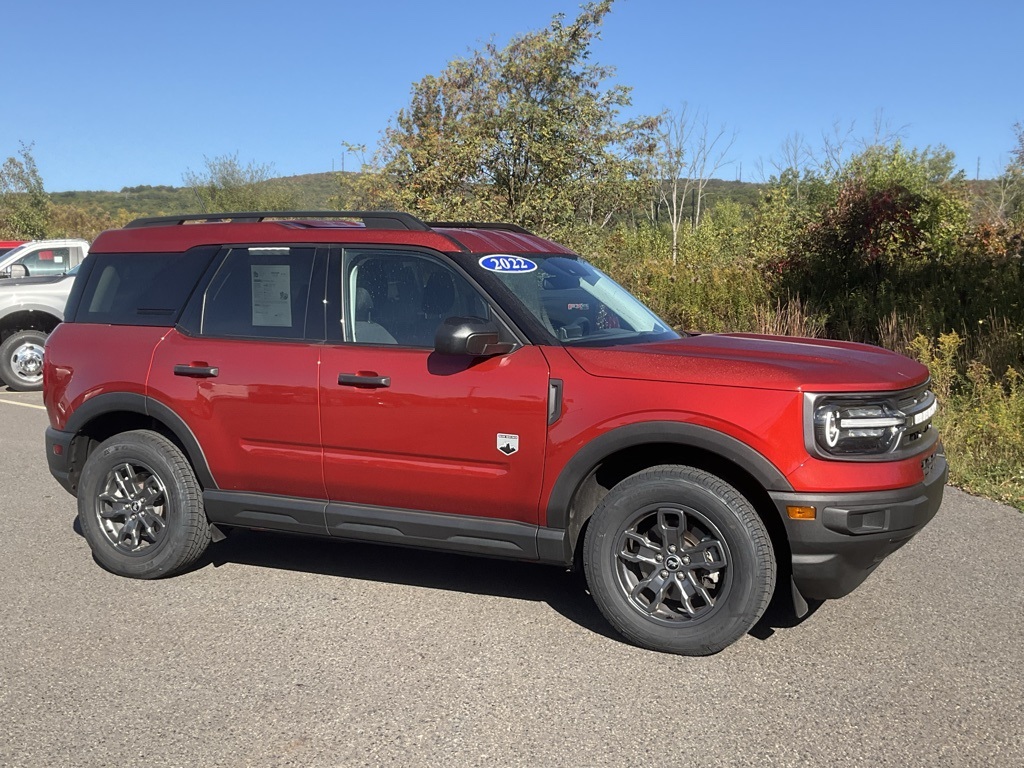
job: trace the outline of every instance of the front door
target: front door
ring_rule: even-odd
[[[397,509],[456,514],[537,524],[546,443],[549,368],[538,347],[521,346],[510,354],[483,359],[441,355],[432,351],[434,332],[442,320],[450,316],[474,316],[497,321],[487,301],[465,277],[436,254],[363,248],[335,254],[328,280],[328,342],[321,355],[320,399],[325,482],[331,502]]]

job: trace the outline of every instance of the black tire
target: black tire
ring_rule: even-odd
[[[153,579],[172,575],[188,568],[203,554],[211,539],[210,525],[205,513],[201,491],[193,470],[183,454],[171,441],[157,433],[139,430],[118,434],[105,441],[92,452],[84,465],[78,490],[78,513],[82,531],[97,561],[109,571],[130,578]]]
[[[0,378],[14,391],[37,391],[43,388],[43,352],[47,334],[36,330],[24,330],[12,334],[0,346]]]
[[[603,615],[628,641],[649,649],[693,656],[715,654],[746,634],[765,611],[774,590],[777,563],[766,528],[749,501],[734,488],[711,473],[685,466],[660,466],[641,471],[618,484],[602,500],[588,524],[583,557],[588,587]]]

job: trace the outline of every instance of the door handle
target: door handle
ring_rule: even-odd
[[[173,371],[174,375],[196,378],[204,378],[217,377],[219,374],[219,368],[206,366],[183,364],[174,365]]]
[[[383,388],[390,387],[391,383],[391,378],[387,376],[376,376],[372,374],[338,374],[338,384],[344,386],[352,386],[366,388]]]

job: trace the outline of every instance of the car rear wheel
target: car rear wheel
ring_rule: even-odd
[[[686,466],[660,466],[639,472],[614,487],[600,503],[588,525],[584,546],[584,566],[590,591],[604,616],[627,640],[647,648],[686,655],[708,655],[722,650],[751,629],[768,605],[776,580],[776,560],[765,526],[747,499],[725,481],[704,471]]]
[[[115,435],[98,446],[90,455],[84,466],[78,490],[78,513],[83,533],[97,561],[108,570],[125,577],[149,579],[172,575],[189,567],[203,554],[211,539],[210,525],[205,514],[201,490],[192,468],[181,451],[167,438],[154,432],[140,430]]]
[[[34,391],[42,389],[44,348],[47,334],[36,330],[24,330],[12,334],[0,346],[0,377],[12,389],[18,391]]]

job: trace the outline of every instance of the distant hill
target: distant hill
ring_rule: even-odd
[[[759,183],[713,179],[709,179],[704,190],[706,206],[710,211],[718,202],[727,201],[733,201],[743,207],[752,207],[757,204],[761,191],[765,185]]]
[[[98,191],[74,191],[50,193],[51,200],[59,205],[74,205],[93,212],[101,212],[114,216],[121,210],[125,210],[142,215],[157,215],[181,212],[193,212],[195,205],[193,196],[189,189],[166,186],[143,186],[123,188],[120,192]]]
[[[134,187],[126,187],[117,192],[103,191],[72,191],[51,193],[50,197],[55,203],[75,205],[89,211],[100,212],[115,216],[122,210],[141,216],[152,216],[199,212],[199,204],[190,188],[182,187],[141,185]],[[288,187],[294,191],[298,208],[309,210],[331,209],[328,198],[337,193],[339,188],[336,171],[275,178],[264,183],[271,185]]]
[[[51,193],[50,197],[55,203],[75,205],[89,211],[116,216],[121,210],[140,216],[157,216],[200,212],[198,203],[190,188],[184,187],[142,185],[134,187],[126,187],[117,192],[103,191],[74,191]],[[273,178],[265,184],[291,188],[295,195],[297,209],[314,210],[330,210],[336,207],[328,201],[339,192],[338,171]],[[756,183],[711,179],[705,189],[705,208],[711,210],[719,201],[732,200],[744,207],[756,205],[762,185]]]
[[[198,202],[188,187],[142,186],[124,188],[118,192],[100,191],[75,191],[51,193],[50,197],[56,204],[72,204],[89,211],[116,216],[121,210],[140,216],[168,215],[200,212]],[[335,208],[329,199],[339,192],[338,171],[273,178],[265,184],[288,187],[294,192],[297,210],[330,210]],[[710,179],[705,189],[704,210],[712,210],[721,201],[734,201],[746,210],[755,206],[765,185],[761,183]],[[968,187],[976,206],[994,205],[998,197],[998,182],[991,180],[968,181]]]

